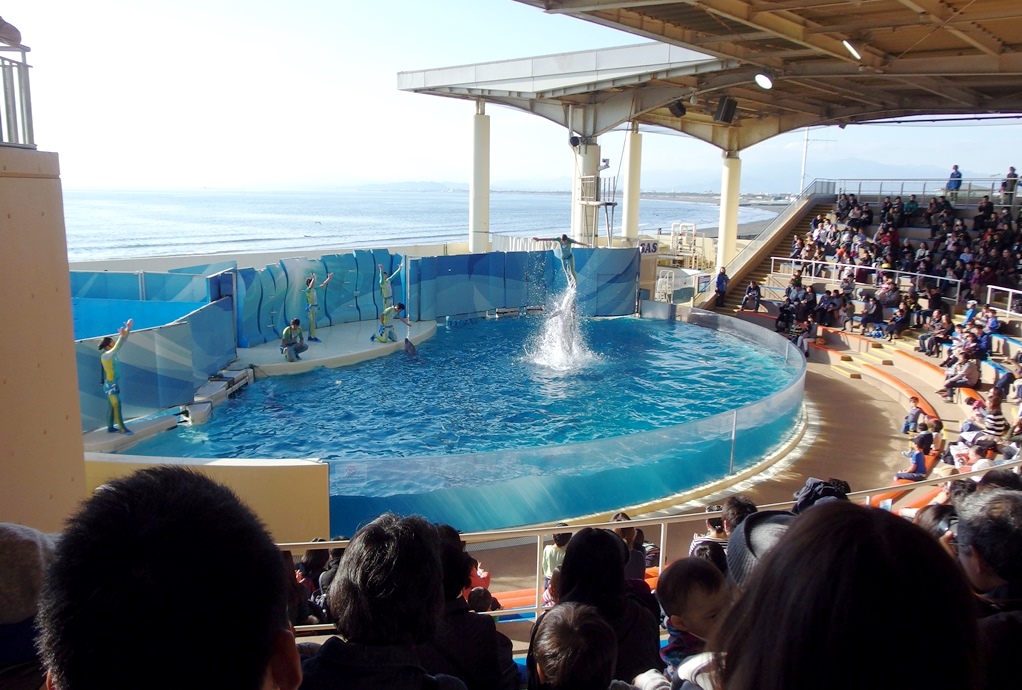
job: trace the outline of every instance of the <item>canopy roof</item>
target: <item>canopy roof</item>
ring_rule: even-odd
[[[905,116],[955,116],[1022,112],[1022,13],[1017,0],[864,0],[849,2],[818,0],[713,0],[685,2],[662,0],[515,0],[554,13],[563,13],[663,43],[400,74],[399,89],[500,103],[536,113],[570,127],[583,138],[593,137],[629,121],[680,131],[728,150],[739,150],[784,132],[812,125],[839,125]],[[721,97],[734,98],[736,109],[730,123],[716,120]],[[756,74],[766,71],[773,77],[773,87],[766,91],[754,82]]]

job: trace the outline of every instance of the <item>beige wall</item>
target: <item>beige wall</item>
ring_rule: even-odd
[[[298,460],[267,460],[256,463],[241,460],[191,461],[167,458],[167,464],[186,465],[233,489],[267,526],[276,542],[303,542],[318,537],[328,539],[332,536],[329,531],[329,468],[328,464]],[[115,478],[127,475],[151,464],[133,462],[138,456],[105,456],[90,453],[85,464],[87,485],[90,493],[97,487]]]
[[[57,154],[0,146],[0,323],[3,329],[4,356],[0,357],[0,521],[22,523],[45,531],[56,531],[86,492],[67,255],[59,168]]]

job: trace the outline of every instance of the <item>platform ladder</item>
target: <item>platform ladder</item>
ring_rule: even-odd
[[[654,300],[662,302],[673,302],[675,290],[675,272],[670,269],[663,269],[659,271],[655,286]]]

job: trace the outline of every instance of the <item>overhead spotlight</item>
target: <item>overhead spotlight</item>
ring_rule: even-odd
[[[671,115],[678,118],[684,117],[687,111],[684,103],[682,100],[678,100],[669,104],[667,108]]]
[[[601,159],[601,164],[597,170],[601,171],[609,169],[610,165],[610,159],[608,158]]]
[[[843,40],[842,43],[846,50],[857,60],[862,60],[860,53],[852,45],[848,40]]]
[[[772,89],[773,83],[773,75],[767,70],[763,70],[755,75],[754,80],[757,85],[764,90],[768,90]]]
[[[573,148],[578,148],[581,143],[580,137],[576,136],[570,136],[569,139],[569,145]]]

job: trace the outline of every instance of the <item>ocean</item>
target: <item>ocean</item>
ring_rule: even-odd
[[[463,241],[467,238],[469,197],[467,191],[407,191],[263,192],[215,190],[165,191],[64,190],[64,206],[69,262],[177,255],[258,252],[333,247],[360,248]],[[547,235],[566,233],[570,224],[570,195],[495,191],[490,198],[490,229],[493,234],[520,236]],[[716,227],[719,213],[717,204],[645,198],[640,203],[640,232],[655,233],[659,227],[669,231],[673,222],[695,223],[698,228]],[[776,215],[773,211],[751,207],[739,207],[739,224],[768,220]],[[614,219],[615,234],[621,232],[621,206],[617,207]],[[606,219],[601,210],[600,235],[605,235]]]

